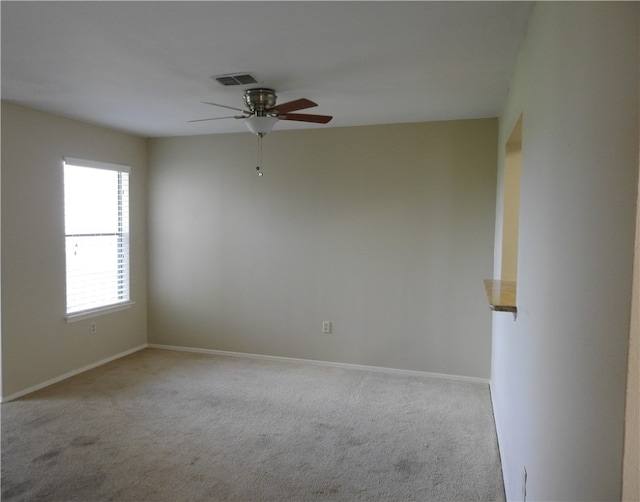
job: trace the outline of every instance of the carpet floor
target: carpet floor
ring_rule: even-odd
[[[2,501],[12,501],[186,501],[504,501],[504,490],[488,385],[476,383],[291,362],[263,360],[152,349],[146,349],[2,405]]]

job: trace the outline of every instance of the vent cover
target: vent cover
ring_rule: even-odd
[[[244,85],[257,84],[258,82],[256,78],[252,75],[248,73],[239,73],[237,74],[215,75],[211,77],[213,79],[221,85],[224,86],[237,86]]]

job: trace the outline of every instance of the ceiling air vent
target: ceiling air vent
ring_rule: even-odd
[[[258,83],[257,79],[252,75],[248,73],[241,73],[237,74],[229,74],[212,76],[211,78],[220,84],[224,86],[235,86],[255,84]]]

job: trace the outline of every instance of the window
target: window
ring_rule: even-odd
[[[64,200],[66,267],[66,308],[67,320],[93,314],[97,311],[125,306],[130,303],[129,280],[129,167],[66,157],[64,164]]]

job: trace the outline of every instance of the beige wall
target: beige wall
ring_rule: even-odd
[[[629,346],[626,411],[625,428],[624,465],[623,474],[623,495],[622,500],[626,502],[635,502],[640,500],[640,204],[638,210],[636,224],[636,236],[631,323]]]
[[[500,279],[504,280],[513,281],[517,280],[517,269],[520,193],[521,149],[520,145],[514,146],[506,146],[503,176],[504,182],[502,190],[504,202],[504,209],[502,215],[503,226],[502,227],[502,243],[501,270]]]
[[[640,183],[639,183],[637,208],[633,284],[628,366],[624,453],[623,472],[623,501],[632,502],[640,500]],[[640,153],[639,151],[638,166],[640,173]],[[639,101],[639,120],[640,118],[640,99]],[[640,8],[638,16],[640,26]],[[638,140],[640,146],[640,134]],[[638,42],[640,46],[640,36]]]
[[[490,367],[490,315],[482,287],[482,279],[491,276],[496,172],[497,120],[496,119],[272,132],[263,139],[264,178],[255,173],[257,137],[243,134],[155,139],[150,141],[149,205],[149,342],[156,343],[389,367],[483,378],[488,378]],[[333,334],[321,334],[322,320],[333,322]]]
[[[5,397],[146,343],[146,151],[143,139],[2,102],[2,190],[1,197],[2,267],[2,390]],[[127,310],[72,323],[65,322],[65,277],[62,160],[66,156],[131,165],[131,295],[135,305]],[[92,321],[97,323],[97,334],[91,335],[88,324]]]
[[[527,470],[527,500],[620,500],[621,492],[624,416],[638,166],[638,2],[539,2],[534,8],[512,82],[507,104],[500,120],[500,151],[521,112],[524,118],[520,201],[517,320],[506,314],[493,314],[492,392],[508,500],[522,500],[523,469]],[[504,157],[500,157],[498,179],[503,179]],[[498,234],[496,249],[502,248]]]

